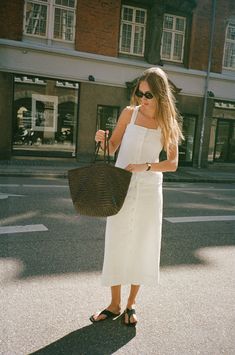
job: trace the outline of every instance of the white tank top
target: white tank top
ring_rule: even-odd
[[[137,125],[135,123],[138,112],[140,106],[136,106],[133,111],[131,119],[125,131],[120,147],[117,160],[115,165],[121,168],[125,168],[129,164],[141,164],[146,162],[151,163],[159,162],[159,155],[163,147],[162,148],[161,138],[162,134],[160,128],[156,129],[152,129]],[[162,178],[162,173],[158,172],[147,171],[142,173],[134,173],[139,178],[148,176]]]

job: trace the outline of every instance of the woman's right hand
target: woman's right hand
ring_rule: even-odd
[[[105,131],[108,136],[109,132],[108,130],[104,131],[105,130],[98,130],[95,135],[95,140],[98,144],[98,142],[104,143],[105,137]]]

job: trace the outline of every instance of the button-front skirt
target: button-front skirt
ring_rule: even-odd
[[[102,278],[102,285],[107,286],[134,284],[139,285],[143,284],[150,285],[156,285],[159,280],[159,272],[161,239],[162,217],[162,173],[152,174],[153,173],[133,174],[127,195],[123,206],[117,215],[113,216],[107,218],[106,232],[105,237],[105,251]]]

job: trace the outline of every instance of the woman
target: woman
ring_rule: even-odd
[[[107,218],[105,241],[105,250],[102,277],[103,285],[111,287],[111,303],[106,309],[91,316],[90,321],[97,322],[110,318],[114,318],[120,315],[121,307],[121,285],[131,285],[130,292],[124,313],[124,324],[134,327],[137,323],[137,318],[135,310],[136,297],[141,284],[152,285],[157,284],[159,280],[159,273],[162,215],[162,172],[176,171],[178,163],[178,141],[182,136],[177,119],[177,112],[173,95],[170,88],[167,77],[162,69],[154,67],[145,71],[138,81],[132,97],[132,105],[124,109],[120,116],[116,127],[109,141],[109,149],[112,154],[120,147],[116,165],[133,173],[127,195],[123,206],[118,214]],[[96,142],[101,142],[101,147],[104,148],[104,130],[97,130],[95,137]],[[163,148],[167,154],[167,159],[159,163],[159,155]]]

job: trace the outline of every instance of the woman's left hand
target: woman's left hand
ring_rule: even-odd
[[[134,172],[143,172],[147,170],[147,164],[130,164],[124,169],[133,173]]]

